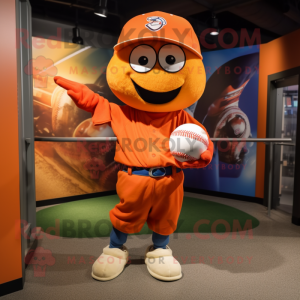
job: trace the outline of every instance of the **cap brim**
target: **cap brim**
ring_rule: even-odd
[[[168,41],[183,47],[195,54],[202,59],[203,59],[203,57],[200,52],[197,51],[193,48],[187,45],[176,40],[171,39],[163,37],[159,37],[151,36],[149,37],[144,37],[132,39],[125,41],[122,42],[115,45],[114,48],[115,51],[118,51],[126,47],[131,44],[136,43],[140,43],[146,40],[151,40],[158,39],[164,41]]]

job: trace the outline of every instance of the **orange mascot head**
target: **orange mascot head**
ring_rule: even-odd
[[[123,28],[117,44],[114,48],[114,54],[107,68],[107,81],[113,93],[122,101],[126,104],[136,109],[151,112],[169,112],[183,109],[188,107],[194,103],[200,98],[204,91],[206,81],[206,77],[198,39],[190,23],[183,18],[170,14],[162,12],[153,12],[137,16],[128,21]]]

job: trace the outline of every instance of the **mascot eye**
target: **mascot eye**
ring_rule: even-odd
[[[175,63],[176,61],[175,57],[172,55],[168,55],[165,60],[167,64],[171,65]]]
[[[160,65],[165,71],[173,73],[179,71],[184,67],[185,63],[185,54],[183,50],[178,46],[173,44],[166,44],[160,48],[158,55],[158,60]]]
[[[131,68],[135,71],[141,73],[149,72],[155,65],[157,59],[155,50],[150,46],[146,45],[139,45],[132,50],[129,60]]]
[[[147,65],[148,61],[148,58],[145,56],[141,56],[138,61],[140,65],[144,66]]]

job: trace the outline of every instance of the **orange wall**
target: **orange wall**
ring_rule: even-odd
[[[258,101],[258,121],[257,138],[266,138],[267,99],[268,79],[269,75],[280,72],[300,66],[300,29],[266,44],[261,45],[260,52],[259,88]],[[265,147],[263,143],[258,143],[257,148],[258,152],[257,153],[256,190],[256,197],[264,198],[264,187],[265,165]]]
[[[1,38],[0,55],[0,63],[1,67],[0,74],[0,89],[1,93],[0,104],[0,136],[1,140],[0,155],[0,164],[1,168],[0,179],[0,274],[0,284],[17,279],[22,277],[21,246],[21,238],[16,237],[15,228],[16,221],[20,219],[19,177],[19,155],[18,132],[18,114],[17,91],[17,73],[16,50],[16,30],[15,7],[15,1],[11,0],[0,0],[0,34]]]

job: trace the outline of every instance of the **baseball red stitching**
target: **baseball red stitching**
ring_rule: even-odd
[[[177,130],[170,135],[173,136],[181,136],[186,137],[197,140],[197,141],[202,142],[208,149],[208,141],[203,138],[202,136],[191,131],[183,130]]]
[[[181,152],[173,151],[169,152],[174,156],[178,156],[177,157],[183,158],[189,161],[196,160],[198,159],[194,157]]]

